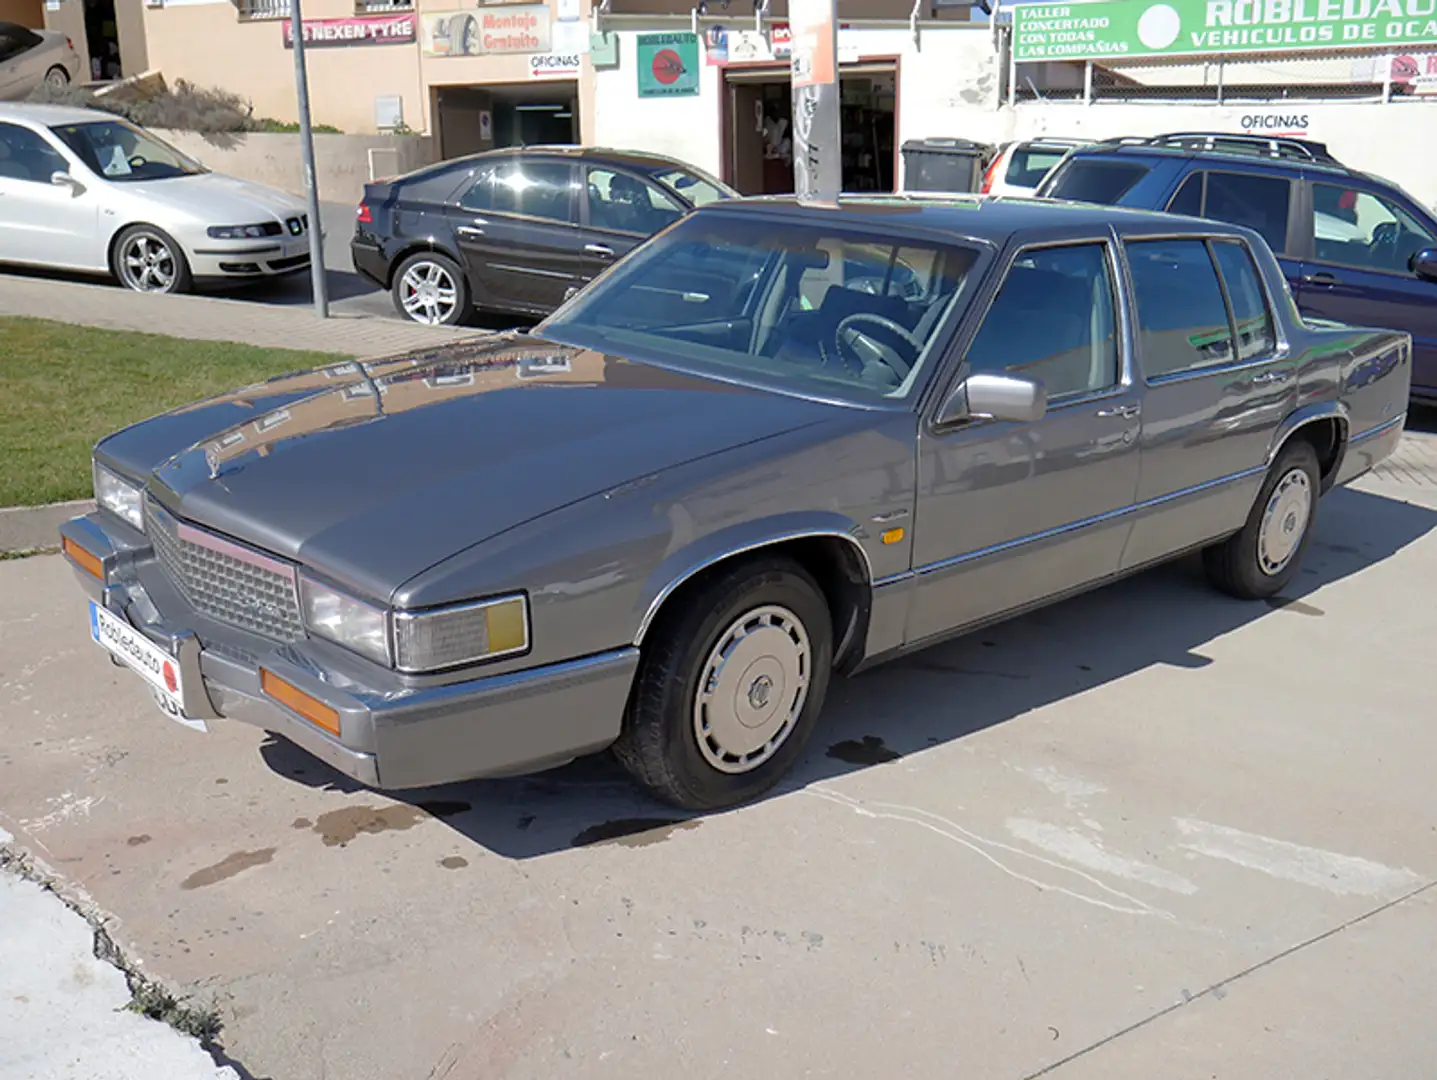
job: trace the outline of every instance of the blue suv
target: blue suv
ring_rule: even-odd
[[[1263,235],[1278,258],[1300,311],[1306,316],[1354,325],[1381,327],[1409,332],[1413,338],[1412,399],[1437,403],[1437,219],[1396,184],[1343,166],[1322,144],[1308,140],[1210,133],[1180,133],[1144,139],[1127,138],[1075,149],[1047,176],[1036,192],[1041,197],[1162,210],[1243,225]]]

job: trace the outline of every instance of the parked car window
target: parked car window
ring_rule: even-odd
[[[654,174],[653,178],[659,183],[677,194],[693,206],[701,206],[734,196],[732,192],[726,191],[711,180],[686,169],[674,169]]]
[[[846,401],[872,402],[907,393],[921,373],[947,314],[967,296],[966,286],[979,255],[973,247],[881,238],[839,230],[832,225],[770,221],[763,215],[728,215],[714,212],[689,216],[621,262],[535,332],[580,347],[612,351],[662,366],[677,366],[723,378],[752,380],[764,385]],[[904,264],[919,285],[902,295],[854,286],[855,280]]]
[[[54,171],[68,172],[69,166],[65,158],[39,134],[31,129],[12,124],[0,123],[0,177],[48,184]]]
[[[167,179],[204,173],[204,167],[149,133],[124,121],[116,120],[64,125],[50,129],[95,173],[117,183]]]
[[[1276,346],[1272,320],[1261,285],[1259,273],[1246,247],[1238,241],[1214,241],[1213,249],[1228,295],[1237,329],[1239,359],[1250,359],[1271,353]]]
[[[1147,165],[1138,162],[1079,157],[1071,159],[1056,175],[1052,187],[1046,194],[1051,198],[1108,205],[1116,204],[1150,169]]]
[[[1287,245],[1288,221],[1292,182],[1282,177],[1212,171],[1207,174],[1206,195],[1201,216],[1250,228],[1262,235],[1274,252],[1285,252]]]
[[[1314,224],[1314,255],[1320,261],[1358,268],[1407,274],[1411,257],[1421,249],[1437,246],[1432,231],[1395,203],[1368,192],[1325,183],[1313,183]]]
[[[497,167],[494,176],[491,209],[496,212],[511,213],[576,224],[573,171],[567,163],[547,161],[512,161]]]
[[[590,167],[586,173],[590,225],[596,228],[633,233],[646,236],[659,231],[680,218],[684,211],[672,198],[654,186],[628,174],[607,169]]]
[[[13,24],[2,24],[0,28],[0,62],[6,61],[41,43],[42,38],[26,28]]]
[[[494,210],[494,168],[487,167],[479,170],[473,182],[459,199],[459,204],[463,209],[477,213]]]
[[[1171,213],[1196,217],[1202,216],[1205,173],[1198,171],[1189,175],[1168,204],[1167,211]]]
[[[1144,373],[1149,379],[1230,361],[1233,355],[1227,308],[1207,245],[1200,239],[1173,240],[1128,241],[1126,247],[1136,301],[1139,336]]]
[[[1061,161],[1067,152],[1066,148],[1047,148],[1030,144],[1020,144],[1014,151],[1004,178],[1006,183],[1027,188],[1036,188],[1053,168]]]
[[[1119,376],[1113,293],[1106,247],[1099,243],[1031,250],[1019,256],[1004,281],[966,355],[972,372],[1009,373],[1042,380],[1051,399],[1089,394],[1118,384]]]

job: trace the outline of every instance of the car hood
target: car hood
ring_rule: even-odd
[[[154,201],[173,211],[178,211],[205,224],[244,225],[306,213],[306,207],[300,199],[277,189],[217,173],[202,173],[197,175],[121,183],[127,193]]]
[[[415,575],[466,548],[558,508],[691,461],[827,419],[845,408],[729,384],[526,336],[486,339],[370,365],[368,380],[355,363],[290,377],[145,422],[103,441],[96,453],[134,475],[147,473],[151,493],[174,514],[306,565],[371,596],[384,599]],[[210,435],[155,464],[159,446],[203,429],[206,414],[214,420]]]

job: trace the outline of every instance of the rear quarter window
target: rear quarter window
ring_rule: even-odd
[[[1037,188],[1051,170],[1060,162],[1066,153],[1065,149],[1025,146],[1021,145],[1015,150],[1004,177],[1005,182],[1012,185],[1030,188]]]
[[[1051,198],[1108,205],[1114,205],[1150,171],[1150,166],[1139,162],[1091,157],[1085,158],[1072,158],[1059,170],[1045,194]]]

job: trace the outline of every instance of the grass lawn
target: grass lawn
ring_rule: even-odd
[[[0,506],[29,505],[88,497],[91,493],[90,454],[94,443],[109,432],[174,407],[277,375],[345,359],[332,355],[96,329],[35,319],[0,317]]]

